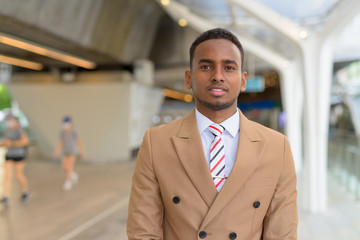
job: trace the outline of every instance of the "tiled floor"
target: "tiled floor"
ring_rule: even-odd
[[[86,163],[77,162],[77,171],[80,177],[79,185],[69,192],[64,192],[61,187],[63,182],[64,175],[61,170],[59,163],[33,159],[29,159],[26,170],[32,189],[32,195],[30,201],[24,205],[19,202],[19,188],[17,184],[13,184],[11,204],[9,208],[0,207],[0,240],[68,240],[72,239],[87,240],[127,239],[125,233],[127,210],[127,204],[132,172],[134,167],[134,161],[97,165]],[[310,214],[300,210],[299,235],[299,240],[360,240],[360,201],[356,201],[352,195],[347,193],[337,182],[330,179],[329,186],[329,192],[330,196],[329,209],[325,214]]]

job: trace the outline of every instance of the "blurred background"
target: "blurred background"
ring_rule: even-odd
[[[274,0],[29,0],[0,0],[0,140],[4,137],[5,127],[3,119],[9,111],[19,118],[20,123],[30,137],[26,170],[32,194],[27,205],[14,200],[8,209],[0,205],[0,240],[23,239],[127,239],[125,233],[128,197],[136,155],[146,129],[183,117],[194,108],[193,96],[184,86],[184,73],[189,67],[189,47],[198,34],[211,28],[220,27],[228,29],[238,36],[245,49],[245,69],[248,73],[247,91],[239,95],[239,107],[248,118],[286,134],[290,141],[298,175],[299,239],[347,239],[360,239],[360,3],[356,0],[308,0],[296,1]],[[61,187],[64,177],[59,159],[52,158],[52,153],[59,138],[61,119],[70,114],[87,152],[86,158],[76,162],[76,169],[80,176],[79,185],[70,191],[64,192]],[[0,197],[2,190],[4,148],[0,148]],[[13,200],[19,196],[19,187],[14,182],[11,194]]]

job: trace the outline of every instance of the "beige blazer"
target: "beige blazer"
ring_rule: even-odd
[[[288,141],[284,135],[249,120],[240,112],[240,126],[239,141],[236,160],[231,173],[219,193],[217,192],[204,155],[201,139],[196,122],[194,111],[188,116],[165,125],[153,128],[146,132],[138,155],[134,173],[128,212],[127,232],[129,240],[136,239],[192,240],[196,239],[219,240],[227,239],[270,240],[297,239],[297,204],[296,177],[292,155]]]

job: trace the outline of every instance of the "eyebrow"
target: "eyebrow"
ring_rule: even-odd
[[[233,64],[238,65],[237,62],[233,60],[226,59],[222,61],[226,62],[225,63],[229,64]]]
[[[203,63],[213,63],[214,61],[210,59],[200,59],[198,62],[198,64]],[[227,59],[225,59],[221,61],[227,64],[233,64],[238,65],[236,61]]]
[[[210,59],[200,59],[198,62],[198,64],[203,63],[213,63],[214,61]]]

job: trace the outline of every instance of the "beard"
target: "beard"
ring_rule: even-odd
[[[196,100],[197,101],[208,108],[214,110],[222,110],[231,107],[237,100],[237,98],[234,99],[224,103],[220,102],[211,103],[205,100],[199,98],[198,96],[194,95],[194,96]]]

